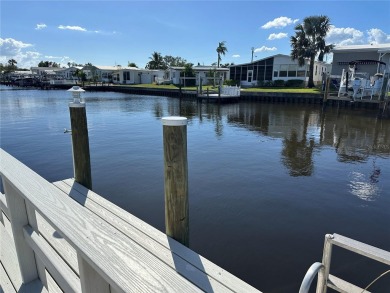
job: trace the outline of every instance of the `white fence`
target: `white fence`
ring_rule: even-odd
[[[221,95],[234,96],[240,96],[240,89],[242,88],[235,86],[222,86],[221,89]]]

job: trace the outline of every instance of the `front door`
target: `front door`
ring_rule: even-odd
[[[247,82],[250,83],[252,82],[253,74],[253,70],[248,70],[247,75]]]

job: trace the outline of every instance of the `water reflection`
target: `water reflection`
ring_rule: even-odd
[[[314,147],[314,140],[310,139],[308,142],[305,135],[301,141],[298,138],[297,130],[293,129],[290,138],[285,138],[283,141],[283,149],[281,154],[282,156],[281,160],[287,169],[288,169],[291,176],[311,176],[313,172],[314,167],[312,158]]]

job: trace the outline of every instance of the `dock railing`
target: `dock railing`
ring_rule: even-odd
[[[0,170],[5,194],[0,195],[0,277],[1,291],[9,292],[120,292],[259,292],[254,288],[153,227],[108,201],[71,179],[51,183],[0,148]]]
[[[303,280],[299,293],[308,293],[312,282],[317,274],[318,274],[316,293],[326,293],[328,287],[335,291],[345,293],[345,292],[352,293],[371,293],[367,290],[372,283],[364,289],[337,277],[331,274],[330,275],[330,270],[333,246],[337,246],[360,255],[390,266],[390,252],[378,248],[338,234],[327,234],[325,238],[322,262],[317,262],[312,265],[307,272]],[[388,271],[384,273],[390,273]]]

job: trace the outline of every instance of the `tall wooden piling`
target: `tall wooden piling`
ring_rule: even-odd
[[[78,87],[74,87],[70,90],[75,98],[73,102],[69,103],[69,107],[71,124],[71,129],[73,158],[74,174],[75,181],[79,183],[92,191],[92,185],[91,168],[90,159],[89,142],[87,122],[86,111],[86,107],[85,103],[81,103],[77,97],[77,92],[79,95],[82,90]]]
[[[183,117],[166,117],[162,118],[163,130],[164,167],[164,176],[165,180],[164,184],[165,196],[165,216],[166,234],[186,246],[189,247],[189,214],[188,191],[188,174],[187,151],[187,118]]]

